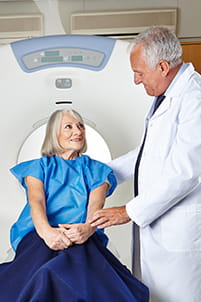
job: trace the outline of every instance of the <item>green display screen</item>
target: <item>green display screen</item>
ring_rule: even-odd
[[[57,50],[53,50],[55,51],[45,51],[45,56],[59,56],[60,52]]]
[[[42,63],[53,62],[63,62],[63,57],[61,56],[57,56],[59,57],[42,57],[41,60]]]
[[[77,55],[79,56],[73,56],[71,57],[72,61],[72,62],[83,61],[83,56]]]

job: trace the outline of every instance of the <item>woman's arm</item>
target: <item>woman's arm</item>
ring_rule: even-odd
[[[89,196],[89,199],[87,213],[87,217],[86,222],[87,222],[92,218],[94,213],[99,209],[102,209],[104,205],[107,191],[109,187],[109,185],[108,183],[104,183],[98,187],[91,192]]]
[[[38,234],[45,242],[48,247],[54,250],[61,250],[70,246],[72,243],[68,237],[65,230],[63,229],[51,227],[48,221],[46,213],[46,203],[44,189],[43,182],[36,178],[31,176],[26,176],[26,183],[28,190],[28,198],[31,210],[31,214],[34,225],[36,230]]]
[[[85,223],[72,224],[68,224],[60,225],[61,228],[66,228],[68,237],[73,243],[78,244],[84,243],[95,231],[97,227],[92,227],[89,221],[93,216],[94,213],[98,210],[102,208],[103,208],[105,201],[106,193],[109,186],[109,184],[108,183],[104,183],[98,187],[91,192],[89,196],[89,199],[87,211],[87,218]]]

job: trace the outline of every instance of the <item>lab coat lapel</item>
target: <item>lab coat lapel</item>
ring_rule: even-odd
[[[165,98],[156,111],[153,115],[152,117],[153,119],[163,114],[169,109],[171,101],[171,98],[167,96],[166,98],[165,96]]]
[[[154,104],[155,102],[154,100],[150,108],[150,109],[147,114],[145,122],[146,124],[148,123],[150,119],[154,119],[160,115],[164,113],[168,110],[170,106],[171,100],[169,97],[166,97],[155,112],[153,115],[154,108]]]
[[[183,92],[184,88],[185,90],[186,82],[187,82],[194,71],[194,68],[192,64],[190,62],[189,65],[184,72],[180,77],[180,80],[176,82],[170,92],[163,101],[152,117],[151,116],[153,112],[154,106],[154,104],[152,104],[152,105],[149,112],[147,117],[154,119],[163,114],[170,108],[171,103],[174,98],[178,98]]]

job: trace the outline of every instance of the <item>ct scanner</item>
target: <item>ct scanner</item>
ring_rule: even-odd
[[[150,105],[143,87],[134,85],[129,61],[128,42],[101,37],[93,36],[65,35],[54,35],[19,41],[0,47],[0,88],[1,98],[0,139],[1,143],[0,154],[0,194],[0,217],[1,225],[0,240],[1,244],[0,253],[0,261],[4,258],[9,247],[9,228],[16,219],[25,201],[24,192],[9,171],[10,167],[14,166],[17,162],[38,157],[47,119],[52,112],[58,108],[72,108],[78,111],[84,118],[87,128],[87,135],[89,148],[88,153],[91,157],[107,162],[116,157],[134,148],[138,143],[142,132],[144,115]],[[129,266],[131,232],[130,226],[126,225],[108,229],[108,233],[112,240],[121,259]],[[124,204],[132,195],[132,182],[119,186],[113,196],[107,200],[106,206]]]

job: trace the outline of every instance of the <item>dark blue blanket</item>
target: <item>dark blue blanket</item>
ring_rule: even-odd
[[[94,234],[86,243],[79,245],[75,245],[62,251],[54,251],[48,248],[40,237],[33,231],[26,236],[19,244],[15,258],[12,262],[0,264],[0,301],[5,302],[149,302],[149,297],[148,288],[133,276],[127,268],[121,264],[117,258],[106,248],[102,244],[97,234]]]

